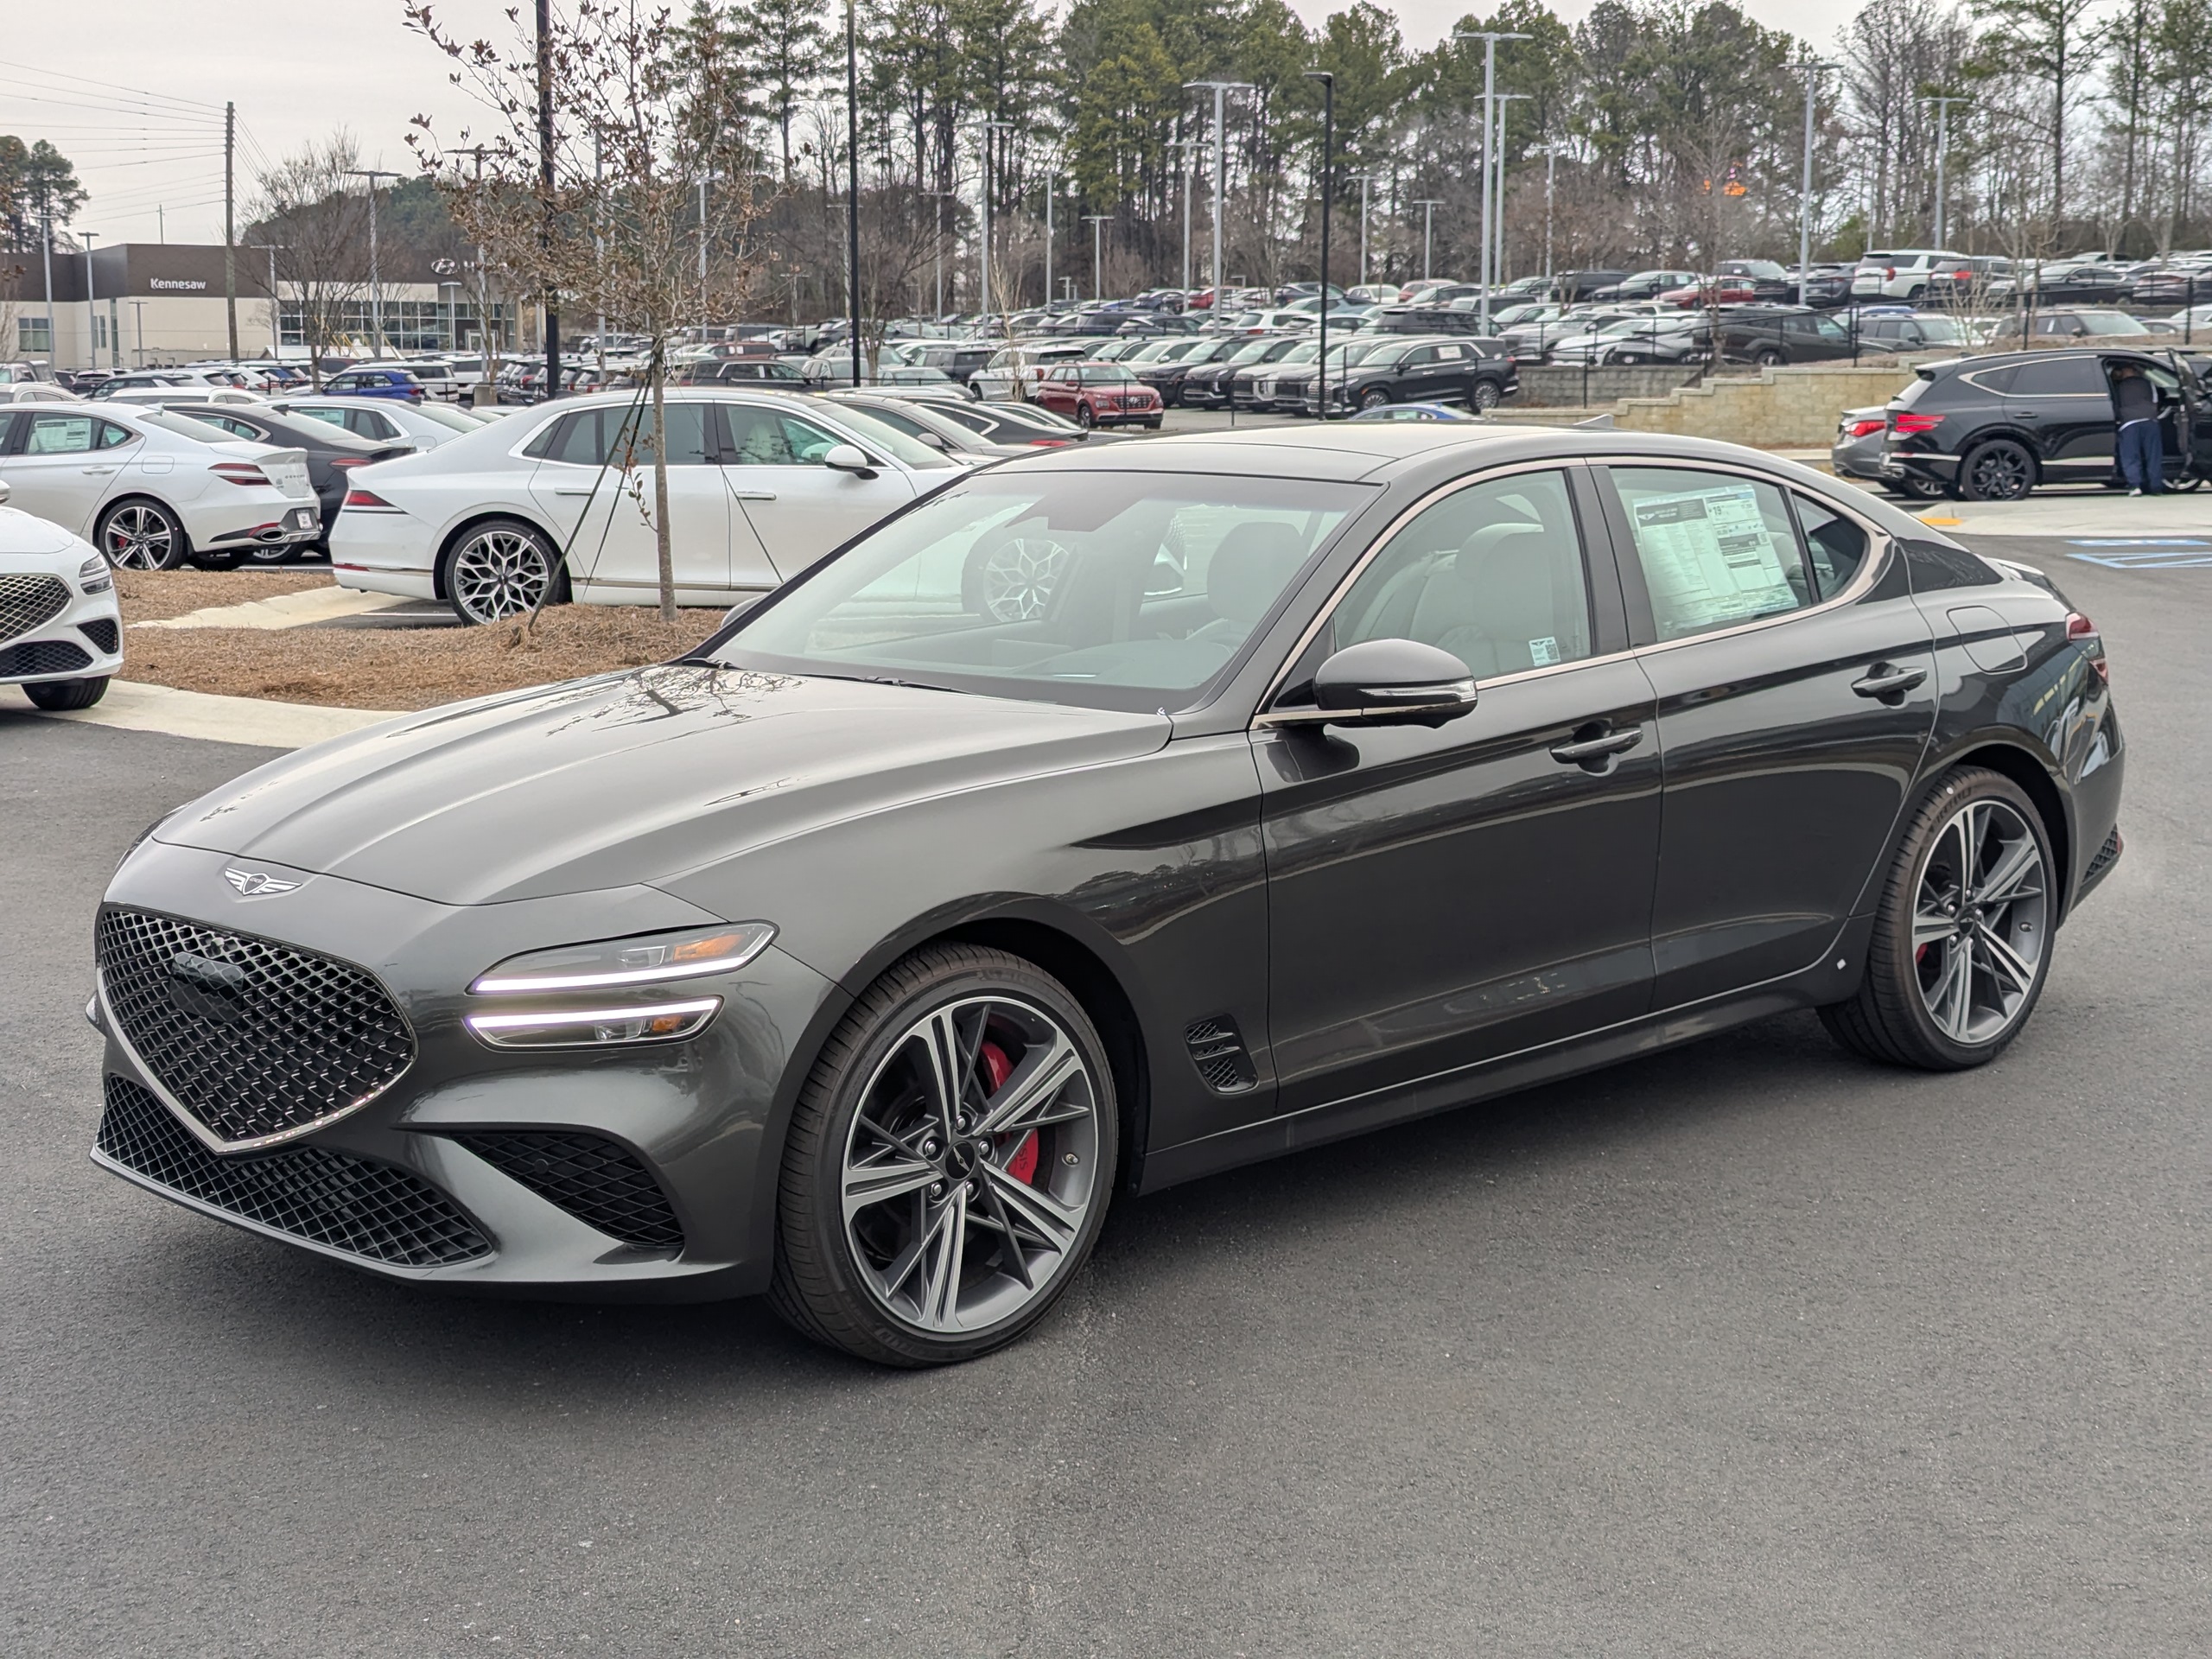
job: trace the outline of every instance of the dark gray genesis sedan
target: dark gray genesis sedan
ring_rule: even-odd
[[[1063,451],[964,474],[776,593],[683,660],[410,715],[271,763],[161,820],[121,863],[98,916],[96,1022],[106,1037],[100,1164],[181,1205],[389,1277],[506,1294],[694,1299],[760,1293],[810,1336],[887,1364],[953,1362],[1010,1342],[1048,1312],[1091,1249],[1110,1201],[1809,1006],[1858,1054],[1937,1072],[1990,1061],[2031,1016],[2063,925],[2119,855],[2123,743],[2097,630],[2034,569],[1984,559],[1851,486],[1743,448],[1628,434],[1406,424],[1203,437]],[[977,607],[976,562],[1004,578]]]

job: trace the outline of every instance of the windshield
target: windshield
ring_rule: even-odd
[[[2083,332],[2092,334],[2114,335],[2139,334],[2145,331],[2136,319],[2124,313],[2107,311],[2077,312],[2076,319],[2082,326]]]
[[[944,469],[956,466],[942,451],[895,428],[868,411],[848,405],[838,410],[838,418],[866,442],[872,442],[911,468],[918,470]]]
[[[143,406],[131,410],[133,416],[145,423],[203,443],[232,442],[239,441],[235,434],[214,425],[156,406]]]
[[[1079,371],[1082,385],[1110,385],[1133,383],[1136,378],[1129,369],[1118,363],[1087,364]]]
[[[1912,319],[1923,341],[1934,344],[1957,344],[1970,343],[1971,336],[1956,319],[1937,315],[1921,315]]]
[[[971,475],[887,524],[762,604],[713,655],[723,665],[912,683],[1084,706],[1140,710],[1184,707],[1229,666],[1283,592],[1369,493],[1360,486],[1275,479],[1018,468]]]

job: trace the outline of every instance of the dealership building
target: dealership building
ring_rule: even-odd
[[[92,251],[30,249],[0,254],[0,358],[49,363],[60,369],[162,367],[231,354],[224,250],[220,245],[129,243]],[[343,285],[340,351],[352,356],[397,355],[474,347],[483,343],[483,314],[474,282],[410,261],[382,272],[376,289],[365,272]],[[277,266],[273,295],[269,251],[242,245],[234,252],[237,350],[243,358],[304,358],[297,288]],[[494,296],[488,308],[503,350],[513,346],[512,308]]]

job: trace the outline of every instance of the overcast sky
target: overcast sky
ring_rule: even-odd
[[[444,60],[403,26],[402,0],[90,0],[97,28],[73,27],[67,9],[48,10],[53,28],[12,30],[0,44],[0,132],[49,139],[73,160],[92,198],[78,223],[105,245],[122,240],[219,241],[221,220],[221,105],[236,100],[241,125],[238,181],[242,208],[255,167],[345,124],[359,138],[367,165],[410,168],[403,137],[414,113],[429,113],[442,129],[467,122],[473,108],[445,79]],[[1853,0],[1738,0],[1755,19],[1827,41],[1854,8]],[[1466,0],[1402,0],[1396,9],[1409,43],[1425,48],[1476,6]],[[506,0],[440,0],[438,14],[457,30],[505,38]],[[1290,0],[1310,24],[1341,7],[1332,0]],[[1570,22],[1586,13],[1595,0],[1553,0]]]

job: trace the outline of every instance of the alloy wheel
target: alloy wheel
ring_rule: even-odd
[[[514,527],[491,526],[471,534],[455,552],[449,574],[449,588],[457,608],[474,622],[488,623],[531,611],[538,602],[552,576],[545,550],[532,535]]]
[[[2004,800],[1969,801],[1942,828],[1932,842],[1916,893],[1912,938],[1914,965],[1921,996],[1930,1019],[1950,1041],[1969,1048],[1993,1042],[2009,1031],[2033,995],[2047,939],[2048,886],[2041,844],[2018,812]]]
[[[973,1333],[1014,1318],[1054,1287],[1084,1230],[1100,1180],[1099,1083],[1069,1032],[1039,1004],[1005,994],[962,998],[934,1009],[904,1032],[870,1078],[848,1133],[841,1173],[845,1246],[872,1299],[899,1322],[938,1337]]]
[[[101,548],[111,566],[135,570],[160,570],[172,567],[178,556],[175,525],[162,510],[149,504],[129,504],[110,514],[102,531]]]
[[[1477,410],[1485,410],[1496,408],[1500,401],[1499,390],[1494,383],[1486,378],[1476,381],[1471,399]]]
[[[983,607],[992,619],[1001,621],[1030,620],[1043,615],[1049,607],[1053,588],[1069,555],[1066,547],[1048,539],[1016,537],[1000,543],[986,558],[979,575]]]
[[[1986,501],[2007,501],[2020,499],[2031,493],[2033,469],[2026,452],[2019,446],[2007,441],[1989,443],[1974,451],[1967,464],[1967,491],[1971,499]]]

